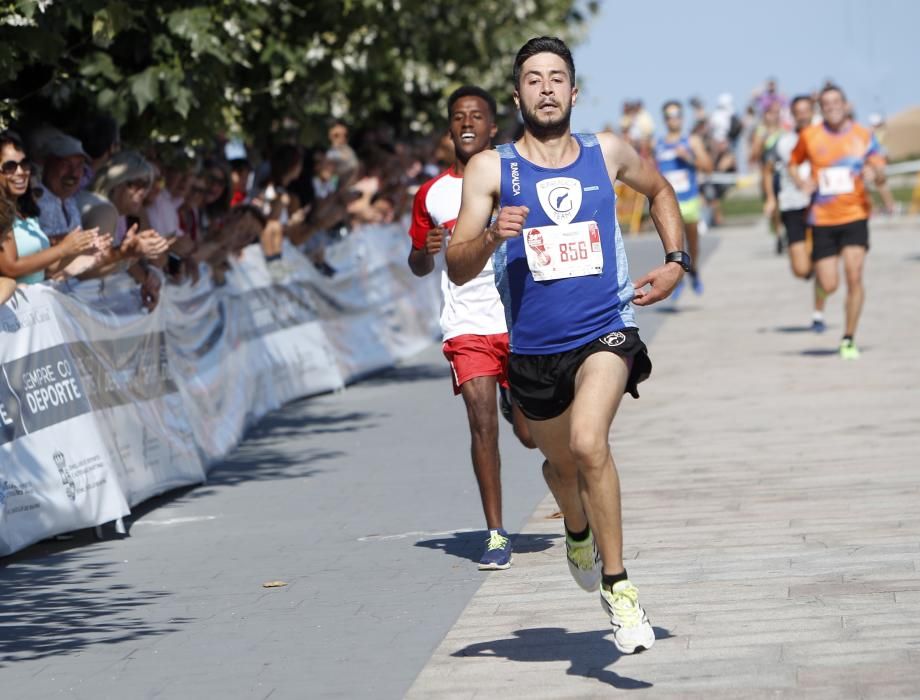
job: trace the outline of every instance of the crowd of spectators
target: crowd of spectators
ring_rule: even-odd
[[[289,138],[261,150],[236,140],[220,140],[203,149],[191,149],[172,142],[140,144],[128,149],[120,143],[118,123],[105,114],[69,127],[49,126],[0,132],[0,303],[10,298],[18,286],[57,281],[97,279],[124,272],[136,281],[139,304],[151,310],[158,302],[162,284],[198,279],[204,270],[221,286],[233,261],[247,245],[259,243],[273,279],[281,279],[291,271],[284,259],[285,240],[306,254],[320,272],[330,277],[337,273],[325,260],[325,247],[367,224],[391,223],[409,211],[415,188],[448,164],[449,155],[434,141],[409,144],[398,141],[390,129],[380,128],[353,135],[343,121],[330,122],[326,142],[310,146]]]

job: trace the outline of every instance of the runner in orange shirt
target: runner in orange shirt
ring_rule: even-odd
[[[865,128],[850,119],[844,92],[838,86],[826,86],[820,94],[819,101],[823,115],[823,122],[803,129],[790,158],[789,172],[797,187],[813,197],[808,219],[813,228],[813,247],[812,256],[817,281],[827,294],[834,292],[838,285],[839,267],[838,258],[842,258],[847,285],[845,333],[838,349],[843,359],[858,359],[860,352],[853,341],[864,299],[862,275],[866,252],[869,247],[868,222],[870,203],[864,180],[868,177],[883,184],[885,160],[875,137]],[[810,162],[811,174],[806,180],[800,176],[798,166],[805,162]]]

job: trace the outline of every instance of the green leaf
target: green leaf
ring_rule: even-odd
[[[116,31],[112,16],[107,9],[102,9],[93,15],[92,26],[92,38],[95,45],[101,48],[106,48],[110,46],[115,37]]]
[[[131,93],[134,98],[137,108],[138,113],[143,113],[147,106],[154,102],[159,95],[157,72],[160,70],[156,67],[151,67],[134,76],[129,79]]]
[[[79,67],[79,71],[84,77],[89,78],[101,77],[113,83],[117,83],[121,81],[123,76],[121,72],[115,65],[110,55],[101,51],[87,57],[84,63]]]

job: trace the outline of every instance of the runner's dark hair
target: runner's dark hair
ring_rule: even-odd
[[[837,91],[846,102],[846,95],[841,87],[833,83],[827,83],[820,92],[819,97],[819,102],[828,92]]]
[[[497,105],[493,96],[485,90],[477,86],[469,85],[464,85],[452,92],[447,101],[447,109],[448,119],[450,119],[453,106],[455,102],[462,98],[471,96],[481,98],[488,105],[493,121],[494,121],[497,115]]]
[[[813,99],[811,95],[807,94],[799,94],[793,98],[790,104],[790,108],[794,107],[798,102],[802,101],[806,101],[813,104]]]
[[[522,64],[533,56],[540,53],[552,53],[561,57],[565,62],[568,68],[572,85],[575,83],[575,67],[572,55],[566,44],[560,39],[556,37],[541,36],[533,38],[524,44],[518,52],[514,62],[512,78],[515,88],[518,88],[521,75]]]
[[[676,106],[681,112],[683,115],[683,108],[681,103],[677,100],[672,99],[665,102],[662,107],[662,113],[665,113],[668,109],[668,108],[672,106]]]

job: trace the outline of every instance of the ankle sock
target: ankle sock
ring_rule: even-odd
[[[602,583],[603,587],[609,590],[617,583],[628,579],[628,575],[625,569],[620,574],[602,574]]]
[[[579,532],[572,532],[564,523],[565,530],[568,537],[572,540],[576,542],[581,542],[585,541],[588,537],[590,533],[590,526],[586,526],[585,529]]]

